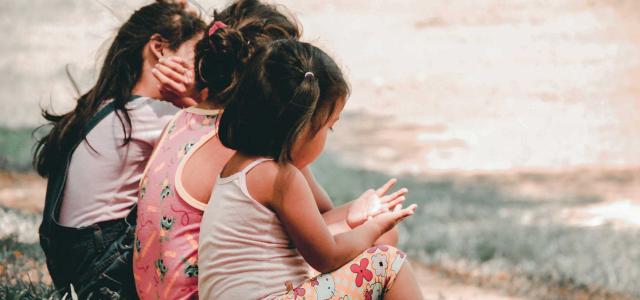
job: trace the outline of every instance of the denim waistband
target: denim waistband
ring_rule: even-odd
[[[125,230],[128,226],[127,222],[123,219],[116,219],[118,220],[113,220],[96,223],[82,228],[75,228],[63,226],[56,223],[53,224],[50,229],[51,238],[60,240],[61,241],[70,242],[81,241],[94,238],[96,232],[113,233],[119,233]]]

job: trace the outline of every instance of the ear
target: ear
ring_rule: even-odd
[[[160,35],[156,33],[151,36],[149,41],[148,43],[148,47],[150,52],[156,60],[160,60],[160,58],[164,57],[166,53],[167,47],[168,45],[165,39]]]

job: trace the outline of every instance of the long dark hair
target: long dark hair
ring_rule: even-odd
[[[293,40],[279,40],[268,45],[258,52],[249,63],[224,111],[219,126],[219,137],[223,145],[246,155],[270,157],[281,163],[291,162],[291,152],[294,144],[305,128],[309,128],[311,137],[327,123],[337,105],[348,96],[350,89],[340,69],[331,57],[313,45]]]
[[[221,11],[214,11],[214,21],[209,24],[208,29],[216,22],[222,22],[227,25],[226,28],[220,28],[197,43],[195,61],[196,84],[198,89],[208,88],[208,101],[224,107],[235,87],[244,68],[257,49],[273,41],[280,39],[298,39],[300,35],[300,30],[297,22],[279,10],[276,6],[263,3],[257,0],[237,0]]]
[[[39,139],[35,148],[33,164],[38,173],[45,178],[53,170],[59,167],[60,160],[69,151],[71,146],[86,134],[83,130],[84,126],[107,100],[112,99],[125,136],[123,143],[125,146],[131,139],[131,120],[125,106],[131,97],[131,90],[140,78],[143,65],[143,50],[154,34],[158,34],[171,50],[176,50],[183,43],[203,31],[206,25],[199,17],[184,10],[180,5],[162,1],[145,6],[135,12],[120,28],[113,42],[109,48],[95,85],[87,92],[79,97],[77,104],[74,110],[65,114],[58,115],[43,109],[42,115],[53,127],[47,135]]]

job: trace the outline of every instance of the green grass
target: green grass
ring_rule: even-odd
[[[16,236],[12,235],[0,239],[0,262],[2,266],[0,273],[0,299],[43,299],[51,297],[53,293],[53,288],[49,285],[43,282],[43,278],[49,277],[44,269],[44,259],[43,254],[38,244],[23,243],[19,242]]]
[[[400,178],[400,184],[410,189],[407,202],[420,204],[416,214],[403,223],[402,230],[405,236],[400,246],[414,257],[430,264],[449,265],[453,262],[464,262],[469,271],[481,269],[491,273],[506,272],[528,278],[532,281],[569,287],[598,289],[640,297],[640,230],[616,230],[607,226],[589,228],[568,226],[552,218],[558,210],[593,203],[600,200],[597,195],[576,194],[541,198],[524,196],[514,193],[500,176],[443,176],[422,178]],[[340,166],[331,155],[325,155],[315,165],[314,173],[333,198],[339,202],[354,198],[366,189],[378,186],[388,179],[388,175]],[[533,222],[528,223],[521,221],[526,214]],[[523,286],[520,292],[526,293],[527,286]],[[553,175],[543,175],[552,179]]]
[[[0,170],[27,171],[32,170],[31,162],[33,146],[35,143],[35,139],[33,135],[34,128],[15,128],[0,127]]]

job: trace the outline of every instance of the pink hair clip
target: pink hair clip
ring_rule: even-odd
[[[209,30],[208,35],[211,36],[219,29],[223,29],[227,27],[228,26],[224,23],[220,21],[215,21]]]

